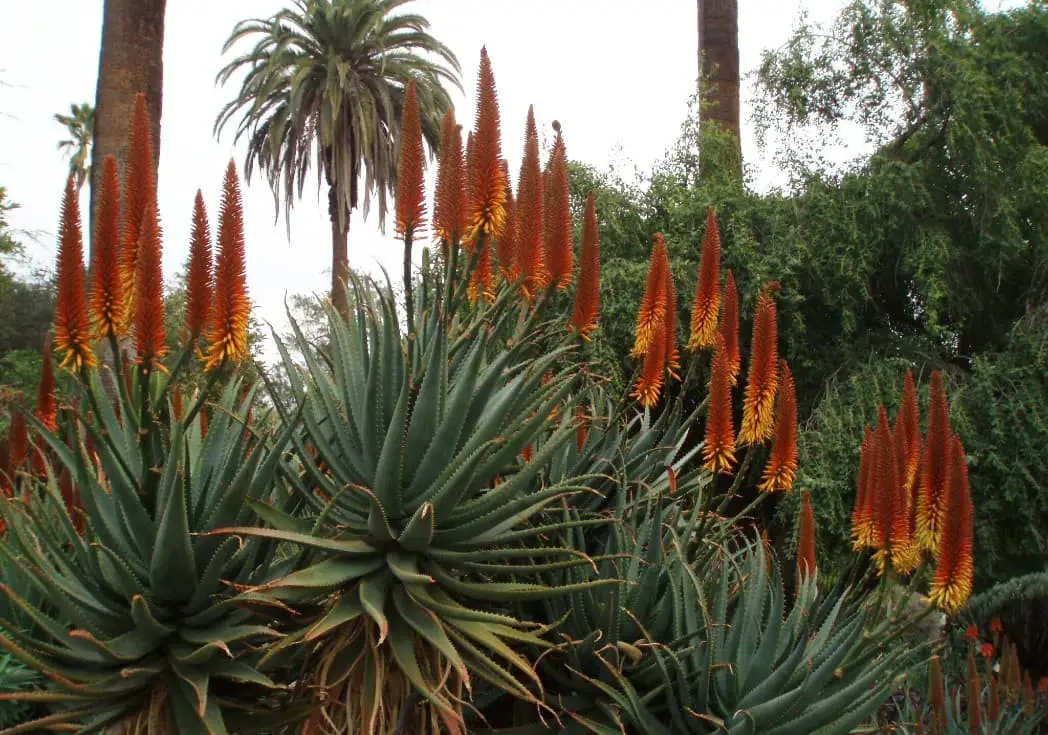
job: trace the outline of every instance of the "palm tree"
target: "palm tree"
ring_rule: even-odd
[[[697,0],[698,20],[698,46],[700,87],[700,123],[707,121],[715,122],[724,130],[733,134],[737,144],[740,139],[740,74],[738,20],[738,0]]]
[[[451,102],[442,84],[445,80],[460,87],[457,76],[460,68],[454,53],[428,33],[429,21],[416,14],[392,14],[396,9],[412,0],[294,0],[294,5],[269,18],[238,22],[224,48],[224,53],[246,38],[256,44],[222,68],[217,80],[224,84],[237,72],[246,72],[238,95],[223,108],[215,123],[216,134],[237,114],[242,114],[234,138],[248,137],[245,173],[249,179],[256,165],[268,180],[278,207],[282,198],[287,219],[296,197],[300,197],[315,154],[318,184],[322,176],[328,187],[328,208],[332,231],[332,302],[342,314],[348,313],[344,284],[349,272],[347,247],[350,214],[361,203],[366,217],[373,194],[377,199],[379,225],[384,228],[388,196],[393,193],[396,182],[401,117],[407,82],[415,80],[423,135],[432,150],[438,144],[441,119]]]
[[[89,153],[92,142],[94,123],[94,107],[88,103],[70,105],[70,111],[68,115],[59,113],[54,115],[54,120],[65,126],[69,137],[58,142],[58,149],[68,154],[70,167],[70,174],[75,176],[77,191],[79,192],[90,173]]]

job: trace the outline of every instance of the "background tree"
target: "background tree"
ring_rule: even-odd
[[[58,149],[68,155],[70,166],[70,174],[75,176],[77,191],[81,189],[90,174],[90,151],[92,143],[94,124],[94,109],[89,103],[77,104],[70,104],[70,110],[69,114],[56,113],[53,120],[65,126],[68,137],[58,142]]]
[[[159,170],[159,161],[163,84],[163,52],[166,0],[105,0],[96,98],[91,165],[91,204],[87,215],[92,215],[100,186],[102,163],[107,155],[114,155],[123,176],[128,150],[129,133],[137,92],[145,94],[153,141],[154,171]]]
[[[737,160],[728,160],[738,170],[741,165],[740,96],[740,74],[738,16],[738,0],[697,0],[698,24],[699,88],[702,100],[702,120],[714,123],[734,136]]]
[[[441,118],[451,102],[442,83],[458,84],[459,63],[451,51],[426,31],[430,23],[420,15],[393,12],[411,0],[294,0],[293,6],[269,18],[238,22],[224,48],[225,53],[245,39],[256,45],[224,66],[217,79],[224,84],[238,74],[245,74],[236,97],[225,106],[215,124],[218,133],[238,114],[235,139],[248,138],[245,173],[249,179],[256,166],[266,176],[278,207],[282,199],[287,219],[312,165],[328,188],[328,208],[332,231],[332,300],[341,313],[348,313],[343,285],[349,274],[348,237],[351,213],[361,204],[366,217],[372,196],[376,196],[380,228],[384,226],[388,197],[395,189],[398,159],[401,113],[407,81],[416,81],[423,135],[432,150],[438,144]]]

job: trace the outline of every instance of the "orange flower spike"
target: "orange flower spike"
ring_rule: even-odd
[[[147,368],[158,368],[167,351],[164,321],[163,282],[161,269],[162,251],[160,231],[155,199],[148,203],[139,234],[139,250],[136,275],[134,280],[135,294],[134,332],[136,351],[136,363]]]
[[[208,337],[207,370],[216,369],[224,363],[240,361],[248,357],[248,325],[251,307],[247,292],[244,229],[240,190],[235,163],[231,160],[226,171],[220,208],[218,240],[215,274],[215,298],[212,306]]]
[[[921,550],[933,552],[939,547],[944,521],[944,500],[949,490],[947,476],[950,460],[950,435],[949,412],[940,371],[936,371],[931,374],[930,389],[928,431],[924,449],[924,457],[921,470],[917,510],[916,531]]]
[[[185,321],[190,343],[196,340],[206,327],[212,300],[213,278],[213,262],[210,229],[202,194],[198,189],[195,199],[191,232],[190,257],[186,285],[187,300]]]
[[[507,182],[506,191],[506,216],[505,225],[502,233],[497,239],[496,245],[497,249],[496,253],[499,267],[499,271],[502,277],[508,279],[512,278],[513,262],[516,249],[516,241],[515,200],[509,184],[509,170],[507,161],[503,158],[500,163]]]
[[[691,351],[713,347],[715,343],[721,305],[720,274],[720,240],[716,218],[713,207],[708,207],[705,237],[700,261],[696,291],[692,310],[690,326],[691,334],[686,348]]]
[[[677,303],[675,287],[668,259],[662,265],[665,272],[664,276],[667,304],[666,313],[662,330],[662,336],[666,343],[664,350],[665,355],[667,378],[679,380],[679,371],[680,367],[678,342],[677,337]]]
[[[455,122],[454,109],[449,107],[443,119],[440,149],[439,164],[434,207],[434,224],[435,236],[448,243],[459,243],[466,232],[469,214],[469,198],[467,178],[460,125]]]
[[[974,527],[974,517],[966,461],[962,444],[957,437],[953,437],[950,446],[949,497],[944,505],[943,524],[937,558],[937,564],[928,599],[948,615],[953,615],[963,607],[971,593],[974,579],[973,545]]]
[[[722,300],[720,319],[720,332],[724,338],[726,355],[731,385],[736,386],[741,364],[741,358],[739,346],[739,328],[738,291],[733,273],[729,270]]]
[[[629,357],[639,357],[646,354],[655,338],[656,331],[660,329],[669,306],[664,276],[666,272],[661,265],[668,260],[665,241],[661,233],[654,234],[646,284],[639,311],[635,331],[635,342]]]
[[[763,443],[773,436],[774,401],[779,382],[778,369],[778,339],[775,302],[766,290],[758,299],[754,324],[748,379],[743,410],[743,417],[739,440],[744,445],[755,445]]]
[[[570,207],[569,177],[566,150],[559,122],[553,121],[553,127],[556,133],[545,181],[545,186],[547,194],[545,220],[546,229],[545,260],[549,274],[550,283],[562,291],[568,288],[574,276],[574,256],[573,225]]]
[[[898,475],[894,444],[886,410],[883,405],[878,408],[878,417],[875,432],[876,454],[875,472],[873,478],[874,503],[872,516],[874,525],[875,548],[879,551],[877,557],[879,569],[883,575],[887,561],[891,560],[894,539],[892,533],[898,495]]]
[[[865,428],[864,436],[861,446],[856,500],[852,517],[852,527],[853,549],[858,550],[868,546],[871,520],[869,511],[870,505],[870,473],[873,462],[873,431],[868,424]]]
[[[788,491],[792,489],[798,466],[797,436],[798,432],[796,397],[793,376],[786,361],[782,359],[780,370],[780,382],[774,438],[771,455],[764,471],[763,481],[759,486],[762,491],[769,492]]]
[[[631,396],[639,401],[643,407],[650,408],[658,402],[665,379],[666,369],[666,351],[667,343],[663,331],[665,324],[664,320],[659,325],[653,340],[645,355],[641,373],[637,380],[634,390]]]
[[[816,572],[815,520],[809,493],[805,491],[802,495],[802,505],[799,526],[797,561],[798,575],[801,577],[810,576]]]
[[[580,269],[571,320],[571,328],[584,340],[589,341],[591,332],[597,327],[600,302],[599,226],[595,209],[593,194],[589,193],[585,204],[584,225]]]
[[[929,679],[928,688],[933,720],[941,730],[946,726],[946,702],[944,681],[939,656],[931,656],[929,663]]]
[[[56,347],[61,355],[60,366],[76,370],[93,367],[96,363],[96,358],[90,344],[90,328],[87,308],[82,236],[78,200],[73,178],[67,180],[61,211],[60,237],[57,258],[57,293],[54,322]]]
[[[424,155],[420,116],[415,82],[412,78],[408,83],[404,101],[397,186],[396,217],[396,231],[399,237],[414,237],[415,231],[424,225]]]
[[[473,246],[480,249],[468,289],[468,293],[471,303],[476,303],[478,299],[483,298],[490,303],[494,301],[495,297],[492,258],[492,249],[487,238],[483,238]]]
[[[38,391],[38,396],[35,416],[52,434],[57,428],[57,408],[55,392],[55,379],[52,361],[52,355],[50,337],[45,335],[43,350],[43,359]]]
[[[140,242],[140,230],[148,203],[156,199],[156,173],[154,169],[153,145],[150,122],[143,93],[137,93],[129,140],[129,154],[126,165],[125,189],[123,198],[124,214],[122,241],[120,253],[120,268],[125,300],[125,326],[130,325],[134,313],[135,283]]]
[[[915,528],[914,505],[910,487],[907,483],[907,475],[909,467],[910,448],[905,415],[901,413],[896,420],[892,435],[896,468],[897,483],[893,487],[895,491],[891,532],[892,543],[891,554],[892,566],[901,574],[906,575],[911,573],[920,565],[920,550],[915,538]]]
[[[581,454],[585,446],[588,437],[589,425],[589,417],[585,407],[581,404],[576,407],[576,446],[577,452]]]
[[[125,312],[123,283],[119,264],[121,207],[116,159],[109,154],[103,162],[102,181],[96,213],[95,238],[92,248],[91,272],[92,278],[90,302],[90,315],[95,339],[115,338],[120,335]]]
[[[516,252],[514,260],[514,275],[524,279],[523,288],[528,298],[533,298],[546,282],[544,256],[544,236],[545,226],[544,195],[539,158],[539,147],[533,107],[529,107],[526,128],[525,153],[521,165],[516,206]]]
[[[722,338],[720,338],[712,359],[708,409],[703,452],[704,468],[716,473],[730,473],[735,463],[735,436],[733,420],[732,395],[727,360]]]
[[[470,168],[474,177],[471,198],[471,239],[475,240],[480,234],[496,237],[502,233],[505,221],[505,207],[506,185],[500,163],[501,157],[500,118],[494,77],[486,48],[482,48],[478,84],[478,100],[475,124],[474,147],[474,161]]]

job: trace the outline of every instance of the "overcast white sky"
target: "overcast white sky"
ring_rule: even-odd
[[[503,141],[513,172],[517,171],[527,107],[534,103],[541,130],[548,135],[551,120],[561,120],[570,157],[601,167],[624,156],[645,171],[674,142],[696,82],[696,0],[419,0],[407,8],[431,19],[431,32],[451,47],[462,63],[465,95],[454,94],[460,121],[471,121],[480,47],[486,44],[493,63],[503,121]],[[38,233],[37,242],[27,242],[32,258],[40,264],[52,260],[59,202],[68,165],[55,148],[65,129],[51,118],[74,102],[94,101],[103,0],[50,0],[20,3],[6,10],[0,31],[0,161],[0,183],[22,207],[10,217],[14,227]],[[187,251],[191,208],[196,189],[200,187],[214,216],[224,168],[232,155],[241,166],[243,150],[234,150],[229,134],[217,142],[211,132],[216,113],[235,90],[215,87],[222,43],[238,19],[269,16],[284,4],[280,0],[169,0],[167,4],[164,95],[159,200],[164,236],[164,269],[168,279],[183,266]],[[330,239],[326,208],[309,189],[293,212],[290,243],[282,219],[275,224],[272,196],[264,183],[255,179],[245,191],[249,287],[260,317],[281,323],[285,294],[325,291],[329,283]],[[844,0],[739,0],[741,61],[744,73],[757,66],[761,50],[783,44],[802,7],[816,20],[832,18]],[[380,235],[373,218],[365,221],[355,213],[350,234],[350,264],[371,271],[381,262],[396,273],[400,245]],[[746,160],[758,160],[751,133],[743,131]],[[743,117],[749,116],[744,89]]]

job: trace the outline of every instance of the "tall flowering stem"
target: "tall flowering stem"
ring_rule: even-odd
[[[202,193],[198,190],[195,197],[192,222],[189,263],[186,288],[187,296],[185,320],[190,345],[204,332],[211,307],[213,283],[213,262],[210,228]]]
[[[653,243],[645,289],[638,314],[635,330],[635,342],[629,356],[636,358],[646,354],[655,338],[656,333],[665,318],[666,311],[669,307],[665,282],[665,276],[668,272],[668,268],[663,268],[663,264],[669,262],[665,241],[661,233],[656,233],[653,237]]]
[[[250,303],[247,291],[244,228],[240,189],[235,164],[230,160],[225,175],[219,218],[218,245],[215,273],[215,296],[212,306],[208,337],[208,348],[205,368],[209,371],[215,370],[227,362],[238,362],[248,357],[248,325],[250,314]]]
[[[434,208],[434,234],[444,243],[457,245],[466,232],[469,219],[469,206],[465,162],[461,133],[461,126],[456,123],[454,109],[449,107],[443,117]]]
[[[898,497],[898,469],[894,444],[887,413],[884,407],[880,406],[874,435],[875,449],[874,455],[875,461],[873,476],[873,505],[872,509],[874,546],[877,551],[876,558],[879,570],[883,574],[892,556],[893,543],[892,532]]]
[[[800,517],[797,554],[797,569],[799,577],[808,577],[814,574],[816,569],[815,520],[809,492],[802,492],[802,505]]]
[[[478,98],[474,139],[474,160],[471,166],[472,189],[470,210],[471,242],[476,242],[481,233],[495,238],[502,234],[505,220],[505,207],[506,185],[500,163],[501,157],[500,116],[493,72],[486,48],[482,48],[478,84]]]
[[[50,336],[45,336],[43,350],[43,358],[38,390],[37,404],[35,414],[37,418],[49,431],[53,432],[57,431],[57,405],[55,391],[55,383]]]
[[[743,409],[743,416],[739,439],[742,445],[762,444],[772,437],[774,428],[773,413],[775,397],[779,385],[778,364],[778,340],[776,306],[770,292],[778,285],[773,283],[771,288],[766,288],[757,301],[751,348],[751,356]]]
[[[579,276],[570,324],[574,332],[588,342],[591,333],[597,326],[600,302],[599,226],[592,192],[587,195],[585,207],[583,237],[581,249],[581,259]]]
[[[917,509],[916,534],[921,550],[934,553],[938,549],[944,523],[945,500],[948,490],[948,475],[950,463],[950,433],[949,412],[941,373],[937,370],[931,374],[928,427],[921,470]]]
[[[857,482],[857,495],[852,517],[852,529],[853,549],[858,550],[872,546],[872,482],[870,478],[873,467],[874,436],[871,427],[866,425],[860,451],[860,461]]]
[[[721,306],[720,273],[720,238],[714,208],[708,207],[706,230],[699,268],[697,284],[690,322],[690,338],[686,348],[691,351],[715,346]]]
[[[513,263],[516,250],[516,205],[513,193],[509,184],[510,180],[508,162],[502,158],[501,166],[507,182],[506,191],[506,218],[502,235],[497,238],[496,245],[496,252],[499,273],[501,277],[507,280],[512,280]]]
[[[782,359],[780,370],[780,386],[778,391],[777,412],[772,452],[763,474],[763,479],[759,487],[762,491],[769,492],[788,491],[792,489],[798,467],[798,457],[797,436],[798,432],[796,399],[793,376],[786,361]]]
[[[61,356],[60,365],[77,371],[96,365],[96,358],[91,346],[91,332],[87,307],[81,224],[78,201],[74,180],[71,176],[67,181],[61,212],[60,237],[57,259],[57,296],[55,310],[55,344]]]
[[[964,450],[960,440],[955,435],[950,443],[949,493],[944,502],[943,520],[937,557],[937,564],[929,594],[929,600],[949,615],[953,615],[963,607],[971,594],[974,578],[973,544],[974,530],[974,515]]]
[[[523,279],[523,287],[526,297],[533,299],[546,282],[546,265],[544,261],[544,233],[545,229],[544,194],[539,157],[539,145],[533,107],[529,107],[526,126],[525,149],[519,178],[516,217],[516,251],[514,259],[514,276]]]
[[[638,340],[642,323],[646,331],[644,361],[632,395],[645,407],[651,407],[657,403],[667,377],[676,378],[679,365],[676,332],[675,292],[664,239],[660,232],[654,236],[654,242],[648,282],[649,286],[654,289],[651,300],[646,298],[642,302],[638,320]],[[663,305],[658,311],[659,319],[653,323],[647,321],[645,313],[650,302]]]
[[[724,341],[724,346],[731,385],[735,387],[741,366],[741,358],[739,344],[739,325],[738,292],[736,283],[733,273],[729,269],[725,285],[720,314],[720,324],[719,329]]]
[[[147,204],[139,236],[139,249],[136,275],[134,282],[135,292],[134,331],[136,351],[136,362],[146,370],[160,367],[167,350],[164,320],[163,283],[161,266],[162,248],[159,223],[155,199]]]
[[[91,256],[91,277],[90,316],[93,329],[93,337],[97,340],[115,339],[121,332],[125,312],[124,293],[119,260],[121,207],[117,166],[115,158],[111,155],[104,158],[101,185],[95,217],[95,236]]]
[[[124,325],[130,325],[135,309],[134,299],[136,294],[135,281],[137,275],[140,232],[148,204],[156,199],[156,174],[154,167],[152,132],[144,94],[137,93],[129,140],[129,154],[126,166],[125,188],[123,198],[124,216],[120,262],[120,268],[125,298]]]
[[[414,331],[414,304],[411,274],[411,258],[413,238],[424,222],[424,180],[424,154],[421,127],[415,80],[411,79],[408,84],[405,96],[400,142],[400,154],[398,170],[396,212],[396,232],[404,240],[403,272],[408,330],[409,334]]]
[[[562,290],[567,289],[573,279],[574,271],[574,256],[573,225],[570,207],[569,177],[566,150],[560,124],[555,120],[553,124],[556,135],[552,149],[545,179],[546,196],[545,209],[545,259],[550,285]]]
[[[716,473],[730,473],[736,461],[735,450],[735,437],[732,402],[732,393],[726,351],[721,337],[714,352],[712,360],[707,417],[703,450],[704,468]]]

